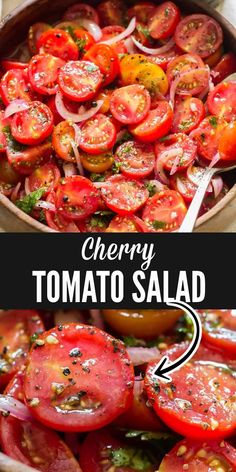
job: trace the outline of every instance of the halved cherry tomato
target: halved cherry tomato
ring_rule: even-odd
[[[201,122],[199,126],[194,132],[193,138],[197,142],[198,154],[208,160],[212,160],[218,151],[219,141],[223,131],[227,125],[227,122],[215,116],[208,116]]]
[[[173,190],[163,190],[152,197],[148,200],[145,206],[142,214],[142,218],[147,226],[151,231],[162,232],[176,231],[180,226],[185,216],[187,209],[183,199],[181,195],[177,192]]]
[[[62,121],[53,129],[52,140],[52,145],[57,155],[62,159],[69,162],[76,162],[72,143],[76,146],[75,141],[75,131],[73,125],[68,121]]]
[[[215,358],[214,353],[208,352],[208,357],[206,360],[205,353],[200,348],[194,357],[179,369],[171,373],[172,381],[168,384],[154,375],[158,361],[151,362],[148,366],[145,379],[145,384],[148,398],[159,417],[172,429],[180,434],[184,433],[188,437],[196,439],[219,439],[233,434],[236,426],[235,393],[236,386],[235,367],[235,361],[231,361],[219,355],[220,361]],[[182,343],[173,346],[165,351],[165,355],[172,362],[179,358],[186,351],[187,343]]]
[[[123,27],[119,25],[110,25],[112,26],[107,26],[102,29],[102,37],[101,41],[106,41],[110,39],[115,36],[116,36],[124,31],[124,27]],[[124,40],[121,40],[110,46],[115,50],[116,54],[126,54],[127,52],[127,48],[126,48]]]
[[[56,165],[51,163],[47,163],[35,169],[31,175],[29,177],[28,184],[30,192],[32,192],[40,188],[44,187],[47,191],[47,193],[54,189],[56,187],[60,180],[61,176],[59,169]]]
[[[29,104],[29,109],[16,113],[15,114],[11,122],[11,131],[14,138],[19,142],[23,144],[31,145],[35,145],[39,144],[48,137],[51,133],[53,129],[53,116],[50,109],[43,103],[38,101],[34,101]]]
[[[12,143],[8,141],[7,150],[6,150],[8,161],[19,174],[27,175],[31,174],[32,170],[37,166],[42,164],[47,161],[50,157],[52,153],[52,147],[50,142],[46,142],[40,145],[31,147],[23,147],[19,149],[19,147],[15,147]]]
[[[71,100],[78,102],[89,100],[93,97],[102,83],[102,75],[98,66],[87,61],[70,61],[61,68],[58,78],[58,82],[62,92],[65,96]]]
[[[68,232],[70,233],[79,232],[78,226],[76,225],[74,221],[65,218],[57,211],[55,211],[45,210],[45,216],[47,224],[50,228],[56,231],[63,232]],[[51,191],[47,197],[47,201],[53,204],[55,204],[55,191]]]
[[[192,182],[191,182],[185,174],[176,173],[170,177],[170,187],[179,193],[187,203],[191,202],[196,192],[197,188],[197,186]]]
[[[153,45],[153,40],[150,35],[149,32],[149,31],[146,25],[140,22],[136,21],[136,25],[133,35],[137,41],[138,41],[143,45],[148,47],[152,47]]]
[[[216,85],[224,80],[230,75],[236,72],[236,57],[234,53],[230,52],[223,56],[217,65],[213,68],[212,73],[212,79],[214,84]]]
[[[167,53],[163,53],[156,55],[148,56],[148,61],[156,64],[163,69],[163,71],[167,72],[167,68],[171,61],[173,61],[178,55],[179,57],[179,52],[178,52],[176,47],[173,47],[173,48],[166,52]]]
[[[207,70],[201,58],[194,54],[187,54],[180,56],[178,56],[170,62],[167,68],[167,77],[170,83],[182,74],[189,73],[183,77],[176,88],[176,93],[190,95],[196,95],[200,93],[206,86],[209,79]],[[203,71],[196,74],[195,71],[199,69]]]
[[[94,213],[98,209],[99,199],[99,194],[97,190],[93,184],[90,180],[84,177],[80,176],[71,176],[63,179],[61,183],[57,186],[55,197],[55,204],[58,212],[63,216],[68,219],[81,220]]]
[[[78,41],[77,42],[77,47],[79,48],[80,52],[82,55],[90,49],[95,43],[95,41],[93,37],[88,31],[82,29],[78,29],[78,28],[74,30],[74,34]]]
[[[156,103],[156,108],[149,111],[147,116],[142,122],[137,125],[131,126],[129,128],[130,132],[140,141],[146,143],[153,142],[158,139],[166,135],[169,131],[171,127],[173,118],[173,112],[171,107],[167,101],[160,101]]]
[[[98,15],[95,9],[91,6],[85,3],[76,3],[68,8],[65,12],[63,16],[63,19],[71,21],[76,21],[85,18],[90,20],[98,24],[99,20]]]
[[[0,110],[0,153],[5,152],[6,150],[7,143],[6,134],[4,131],[10,124],[10,119],[6,119],[4,110]]]
[[[9,59],[5,59],[1,61],[1,65],[4,70],[7,71],[14,69],[17,69],[24,70],[28,68],[28,63],[25,63],[16,61]]]
[[[70,323],[59,328],[54,328],[44,333],[39,339],[44,342],[39,349],[35,349],[36,343],[32,348],[29,356],[25,379],[24,390],[26,400],[35,418],[46,425],[62,431],[88,431],[103,427],[129,408],[132,401],[134,374],[130,360],[122,342],[93,326]],[[41,389],[37,392],[38,406],[31,406],[31,401],[35,396],[35,384],[41,385]],[[113,388],[109,388],[112,382]]]
[[[90,61],[98,66],[103,76],[103,85],[105,86],[109,84],[114,81],[117,76],[119,72],[119,61],[118,56],[113,48],[105,44],[96,44],[88,50],[84,56],[84,61]]]
[[[110,469],[114,472],[137,472],[137,469],[147,472],[153,471],[157,469],[157,464],[154,464],[154,458],[152,461],[147,451],[145,451],[144,447],[141,448],[134,444],[130,445],[114,436],[107,430],[102,430],[88,434],[82,445],[80,453],[80,462],[83,472],[105,472]],[[123,463],[123,453],[125,458],[125,465],[118,465]]]
[[[202,472],[210,472],[214,470],[225,471],[231,471],[236,470],[236,450],[228,443],[224,441],[211,441],[207,443],[199,440],[198,441],[194,441],[187,439],[185,439],[178,443],[164,458],[160,465],[159,472],[181,472],[186,469],[189,472],[194,472],[198,470]]]
[[[29,63],[29,67],[28,71],[29,75],[29,79],[33,89],[40,94],[47,95],[52,95],[56,93],[58,89],[57,81],[58,75],[60,68],[66,63],[61,59],[57,57],[48,54],[40,54],[32,57]]]
[[[175,106],[174,113],[174,117],[173,121],[172,128],[173,133],[180,133],[180,132],[188,134],[194,129],[198,127],[200,123],[204,118],[206,114],[205,108],[203,103],[200,99],[193,97],[189,97],[182,100],[176,101]]]
[[[99,113],[87,121],[81,128],[81,135],[80,146],[83,151],[92,154],[100,154],[106,152],[112,148],[115,142],[116,138],[116,129],[114,125],[110,119],[106,116],[100,113]]]
[[[131,19],[136,16],[136,21],[146,24],[156,8],[156,7],[155,3],[147,1],[140,1],[133,6],[128,9],[127,14],[128,18]]]
[[[37,46],[38,41],[40,37],[44,32],[52,28],[49,24],[41,22],[37,22],[30,26],[28,34],[28,45],[30,53],[33,55],[37,54],[39,52],[39,48]]]
[[[125,5],[122,0],[106,0],[102,2],[97,6],[97,11],[99,18],[101,26],[119,25],[123,25],[124,20],[126,11]]]
[[[201,315],[203,331],[203,339],[213,347],[219,348],[230,353],[235,354],[236,352],[236,310],[221,310],[214,309],[210,310],[201,310]]]
[[[140,232],[148,232],[147,228],[141,219],[136,216],[137,215],[122,216],[116,215],[111,221],[107,229],[106,228],[106,232],[118,233],[123,232],[127,233]]]
[[[175,30],[175,42],[179,48],[188,53],[193,53],[198,54],[201,58],[206,58],[213,54],[221,45],[223,42],[223,32],[221,27],[218,22],[211,17],[201,14],[193,14],[182,19]]]
[[[0,89],[0,94],[3,101],[6,106],[11,102],[17,99],[22,99],[26,101],[30,101],[34,99],[34,95],[32,91],[31,87],[29,83],[24,70],[17,69],[13,69],[6,72],[3,76],[1,80]]]
[[[10,457],[28,466],[35,467],[42,472],[52,472],[56,470],[59,472],[63,472],[65,466],[69,472],[81,472],[81,468],[70,450],[56,433],[37,422],[21,421],[11,416],[5,417],[0,417],[0,441],[3,451]],[[5,394],[11,396],[19,401],[23,401],[23,393],[24,373],[19,371],[15,376],[6,389]]]
[[[9,310],[0,314],[0,330],[1,334],[0,339],[0,389],[6,385],[14,375],[18,369],[19,369],[25,364],[28,351],[30,346],[31,338],[35,333],[39,334],[43,332],[44,328],[43,324],[38,312],[31,310]]]
[[[233,122],[224,128],[219,138],[219,144],[218,148],[221,160],[224,161],[232,161],[232,162],[236,161],[236,123],[234,120]]]
[[[110,108],[110,98],[113,91],[105,88],[101,90],[96,98],[98,100],[103,100],[103,103],[99,111],[101,112],[99,113],[105,114],[109,112]]]
[[[137,181],[133,180],[129,180],[124,177],[120,175],[115,175],[108,179],[108,180],[101,189],[102,196],[108,208],[122,216],[125,216],[134,213],[142,207],[148,199],[149,193],[145,186],[141,183]]]
[[[120,73],[123,85],[130,85],[134,83],[135,77],[137,73],[143,65],[148,63],[148,60],[146,56],[142,54],[127,54],[121,59],[120,64]]]
[[[193,162],[196,157],[197,151],[197,147],[193,140],[189,137],[181,133],[176,133],[178,134],[169,135],[162,141],[157,142],[155,146],[155,151],[157,159],[157,164],[163,153],[167,153],[174,154],[168,158],[168,156],[164,164],[164,168],[169,171],[172,171],[174,165],[176,167],[175,171],[179,171],[184,170]]]
[[[222,82],[215,87],[208,95],[207,103],[210,114],[215,115],[229,122],[230,122],[236,119],[236,82]]]
[[[42,33],[37,42],[37,47],[40,53],[50,54],[57,57],[62,59],[65,61],[75,61],[78,59],[79,53],[77,46],[72,38],[69,33],[63,30],[55,28],[57,29],[51,29]]]
[[[129,141],[122,144],[117,148],[115,156],[115,162],[117,162],[122,173],[127,177],[133,178],[137,179],[144,178],[149,175],[153,171],[155,162],[155,156],[154,149],[152,144],[146,144],[140,143],[133,141]]]
[[[205,64],[206,64],[211,68],[213,68],[218,63],[222,56],[224,50],[222,44],[213,54],[204,60]]]
[[[9,163],[6,156],[5,155],[1,155],[0,160],[0,180],[1,184],[6,184],[11,187],[19,182],[20,178],[20,176]]]
[[[150,15],[148,23],[148,29],[151,36],[155,39],[165,39],[172,36],[180,20],[181,16],[179,8],[171,1],[167,1],[156,7],[154,11]]]
[[[83,154],[79,157],[81,157],[81,162],[84,168],[90,172],[93,173],[102,173],[106,171],[112,167],[114,160],[113,154],[111,153],[103,153],[105,154],[95,155]]]
[[[53,119],[54,123],[55,126],[62,121],[63,121],[63,119],[59,113],[58,114],[57,108],[55,102],[55,95],[50,95],[52,96],[49,96],[47,101],[46,102],[47,105],[50,109],[53,115]],[[63,99],[64,103],[65,103],[65,98],[64,101]],[[78,110],[78,105],[77,108]]]
[[[111,112],[116,119],[123,124],[136,124],[145,119],[147,115],[150,108],[151,101],[149,92],[141,85],[130,85],[125,87],[119,88],[114,91],[111,96],[110,103],[110,108]]]

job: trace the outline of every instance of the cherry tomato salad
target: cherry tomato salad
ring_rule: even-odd
[[[0,449],[11,458],[42,472],[64,471],[77,472],[139,472],[176,472],[200,470],[206,472],[236,472],[236,310],[198,310],[202,324],[203,335],[199,349],[190,361],[171,374],[172,380],[168,382],[155,376],[155,368],[163,356],[167,356],[173,362],[186,351],[193,336],[193,324],[180,310],[116,310],[38,312],[33,310],[9,310],[0,312]]]
[[[27,41],[17,52],[1,60],[0,103],[0,191],[25,212],[57,232],[169,232],[178,230],[197,189],[205,168],[211,166],[234,165],[236,152],[236,82],[224,80],[236,70],[236,58],[233,53],[224,51],[222,28],[216,20],[205,14],[187,14],[170,0],[157,5],[153,2],[139,1],[128,6],[120,0],[104,0],[95,8],[85,3],[76,3],[65,10],[62,18],[52,25],[40,21],[30,26]],[[213,207],[230,190],[220,175],[213,178],[200,211],[200,216]]]

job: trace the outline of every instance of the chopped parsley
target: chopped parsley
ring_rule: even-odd
[[[149,182],[145,184],[145,186],[147,189],[149,193],[149,195],[150,197],[154,196],[156,192],[156,188],[155,184],[153,184],[150,182]]]
[[[141,449],[137,449],[132,447],[125,448],[121,448],[111,451],[111,458],[112,464],[116,467],[129,467],[137,471],[145,471],[151,468],[152,463],[148,456],[146,452]]]
[[[150,35],[149,31],[147,27],[142,25],[143,24],[138,23],[136,27],[137,30],[145,36],[145,38],[150,39]]]
[[[70,26],[69,25],[66,29],[66,30],[70,35],[74,41],[77,46],[78,49],[81,54],[84,54],[86,52],[85,48],[86,44],[86,39],[84,38],[78,38],[75,33],[73,28]]]
[[[157,220],[154,220],[152,223],[153,228],[156,230],[161,229],[165,229],[166,227],[166,222],[161,221]]]
[[[23,211],[28,214],[30,214],[34,208],[38,200],[42,199],[41,198],[44,194],[46,189],[43,187],[38,189],[37,190],[32,192],[24,197],[25,198],[20,199],[15,202],[16,206]]]
[[[209,118],[209,123],[215,128],[217,128],[218,122],[217,117],[213,116]]]
[[[102,229],[106,229],[114,215],[115,214],[111,211],[97,211],[91,216],[90,220],[90,224],[92,228],[97,228],[95,227]]]
[[[168,17],[169,15],[169,10],[167,7],[165,10],[165,17]]]
[[[131,347],[137,347],[144,346],[146,343],[144,341],[133,336],[125,336],[124,338],[123,336],[123,341],[126,346]]]
[[[132,140],[132,136],[131,135],[127,130],[123,135],[116,143],[117,146],[119,146],[125,142],[130,140],[131,138]]]
[[[180,319],[179,322],[178,322],[175,330],[179,341],[187,340],[191,340],[193,336],[194,332],[194,328],[193,323],[190,317],[184,314]]]
[[[120,168],[122,165],[122,163],[120,162],[114,162],[112,166],[112,173],[115,174],[119,174],[120,172]]]
[[[183,131],[187,129],[191,126],[193,125],[193,123],[192,119],[188,119],[190,120],[183,120],[179,125],[179,130]]]
[[[91,172],[90,177],[91,181],[96,182],[101,182],[105,181],[105,176],[104,174],[92,173]]]

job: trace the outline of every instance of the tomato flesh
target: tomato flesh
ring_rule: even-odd
[[[41,34],[37,42],[37,47],[40,53],[51,54],[49,55],[55,56],[65,61],[75,61],[78,59],[79,53],[77,46],[68,32],[65,31],[58,28],[59,29],[51,29]]]
[[[98,66],[87,61],[68,61],[61,69],[59,73],[58,80],[59,85],[62,92],[66,97],[72,100],[79,102],[91,99],[95,94],[100,86],[102,82],[102,75],[98,67]]]
[[[71,176],[63,179],[62,183],[58,185],[56,192],[55,204],[58,211],[61,215],[68,219],[82,220],[88,216],[93,213],[98,209],[99,199],[99,195],[97,190],[94,186],[92,182],[86,178],[81,176]]]
[[[131,85],[115,90],[111,96],[110,103],[110,108],[111,112],[116,119],[123,124],[136,124],[142,121],[147,115],[150,108],[151,100],[149,93],[144,86],[135,85]]]
[[[236,119],[236,114],[236,82],[223,82],[215,87],[212,92],[210,92],[208,96],[207,103],[209,110],[210,114],[215,115],[230,122]]]
[[[31,102],[28,109],[14,114],[11,124],[11,131],[14,138],[20,143],[30,145],[35,145],[39,144],[47,138],[51,133],[53,129],[53,116],[50,109],[44,104],[41,102],[35,101]]]
[[[53,56],[49,54],[42,54],[33,57],[29,64],[29,79],[33,89],[40,94],[47,95],[52,95],[56,93],[58,88],[57,81],[59,69],[66,63],[61,59]]]
[[[197,151],[197,147],[191,138],[181,133],[176,133],[178,134],[170,135],[165,138],[163,142],[159,141],[155,146],[155,151],[157,158],[157,162],[162,158],[165,152],[167,154],[167,158],[164,164],[164,168],[170,172],[174,172],[184,170],[195,160]],[[168,159],[168,152],[171,155]]]
[[[173,112],[168,102],[166,101],[159,101],[156,105],[155,109],[149,111],[147,117],[140,123],[136,125],[128,127],[130,131],[139,141],[146,143],[153,142],[158,139],[166,135],[169,131],[171,127],[173,118]]]
[[[52,140],[52,144],[55,151],[58,156],[65,161],[72,162],[76,161],[73,148],[73,145],[76,146],[75,141],[75,131],[72,124],[68,121],[62,121],[53,129]]]
[[[81,133],[80,148],[85,152],[92,154],[100,154],[104,152],[108,151],[112,148],[115,143],[116,137],[116,129],[114,125],[110,119],[106,116],[99,113],[92,118],[87,121],[81,128]]]
[[[29,177],[28,183],[30,192],[32,192],[38,189],[39,188],[45,188],[47,193],[54,189],[56,187],[60,180],[61,175],[59,170],[57,166],[51,163],[48,163],[35,169],[31,175]]]
[[[105,86],[109,84],[114,81],[118,74],[119,70],[119,62],[118,57],[115,50],[108,45],[104,44],[96,44],[90,48],[84,56],[84,60],[89,61],[98,66],[103,76],[103,85]]]
[[[203,336],[205,340],[213,346],[223,349],[230,353],[235,354],[236,350],[236,314],[235,310],[205,310],[201,315],[203,323]]]
[[[149,195],[148,191],[144,185],[138,181],[130,180],[120,175],[109,178],[109,179],[101,189],[102,196],[108,208],[122,216],[125,216],[134,213],[138,210],[144,205],[147,200]]]
[[[152,14],[151,14],[150,18],[148,22],[148,28],[151,36],[155,39],[165,39],[171,36],[175,32],[176,27],[180,20],[180,11],[176,5],[173,2],[167,1],[156,7]]]
[[[118,163],[121,173],[127,177],[140,179],[145,177],[151,174],[154,168],[155,160],[155,156],[153,146],[150,144],[145,144],[139,143],[132,141],[128,141],[119,146],[116,151],[115,158],[115,162]]]
[[[17,99],[21,99],[27,101],[31,101],[34,97],[31,87],[30,87],[24,70],[16,69],[11,69],[4,74],[1,80],[0,89],[1,98],[6,106],[11,102]]]
[[[172,128],[173,133],[184,133],[188,134],[196,128],[198,127],[201,122],[205,117],[206,111],[205,113],[205,108],[203,102],[197,98],[193,97],[183,99],[175,104],[175,110]]]
[[[187,211],[184,201],[181,195],[177,192],[173,190],[164,190],[149,198],[143,210],[142,218],[145,223],[150,230],[158,232],[175,231],[179,228],[182,222]]]

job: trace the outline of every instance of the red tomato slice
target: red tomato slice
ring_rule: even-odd
[[[14,69],[17,69],[24,70],[28,68],[28,63],[26,63],[15,61],[9,59],[5,59],[1,61],[1,65],[4,70],[7,71]]]
[[[38,146],[30,147],[19,149],[13,146],[8,141],[7,149],[6,151],[8,160],[11,166],[20,174],[27,175],[31,174],[32,170],[37,166],[41,165],[49,159],[52,153],[52,147],[50,142],[46,142]]]
[[[152,144],[146,144],[140,143],[133,141],[128,141],[119,146],[116,151],[115,158],[115,162],[118,163],[120,169],[122,173],[127,177],[138,179],[144,178],[152,173],[154,169],[155,160],[155,156],[154,149]]]
[[[148,28],[151,36],[155,39],[165,39],[171,36],[174,32],[180,20],[181,16],[179,8],[171,1],[167,1],[156,7],[154,11],[150,16],[148,23]]]
[[[145,186],[141,183],[137,181],[127,179],[120,175],[110,177],[101,189],[102,197],[103,197],[108,208],[122,216],[125,216],[134,213],[142,207],[148,199],[149,193]]]
[[[156,8],[156,4],[152,2],[141,1],[141,2],[136,3],[135,5],[128,9],[127,14],[128,18],[131,19],[136,16],[136,21],[141,23],[146,24]]]
[[[16,185],[19,181],[20,180],[20,176],[9,163],[6,156],[2,154],[0,161],[0,173],[1,191],[6,195],[11,193],[12,189],[12,187]]]
[[[3,76],[1,80],[0,89],[0,94],[3,101],[6,106],[11,102],[17,99],[21,99],[26,101],[30,101],[35,98],[30,85],[29,84],[24,70],[17,69],[13,69],[6,72]]]
[[[221,356],[221,362],[217,361],[214,356],[213,351],[213,358],[208,350],[208,358],[202,353],[200,348],[195,357],[186,364],[176,371],[171,373],[172,381],[169,385],[164,381],[156,378],[154,374],[158,361],[153,362],[149,364],[146,373],[145,382],[148,398],[157,414],[170,428],[179,433],[195,439],[216,439],[223,438],[230,435],[234,432],[236,426],[235,391],[236,387],[235,362],[231,366],[230,362]],[[174,346],[166,350],[165,354],[172,362],[178,358],[185,352],[187,343],[182,343]]]
[[[116,36],[121,33],[125,30],[125,28],[119,25],[114,25],[112,26],[107,26],[102,29],[102,37],[101,41],[103,42],[108,40],[115,36]],[[127,53],[127,49],[125,45],[125,42],[126,41],[122,40],[110,46],[115,50],[116,54],[125,54]]]
[[[230,75],[236,72],[236,57],[234,53],[230,52],[223,56],[215,67],[213,68],[212,73],[212,79],[214,84],[216,85],[224,80]]]
[[[148,199],[143,211],[142,216],[143,221],[151,231],[161,232],[165,232],[176,231],[180,226],[185,216],[187,209],[183,199],[181,195],[177,192],[173,190],[163,190],[152,197]]]
[[[82,125],[81,129],[81,133],[80,148],[85,152],[92,154],[98,154],[103,153],[111,149],[115,143],[116,139],[116,130],[115,126],[109,118],[103,114],[99,113],[90,119]]]
[[[118,215],[113,218],[108,227],[106,230],[106,232],[118,233],[123,232],[127,233],[134,232],[148,232],[148,228],[147,228],[142,220],[135,215],[124,216],[120,216]]]
[[[203,324],[203,338],[210,344],[214,347],[219,348],[227,352],[234,354],[236,353],[236,310],[204,310],[201,316]]]
[[[210,114],[215,115],[219,117],[224,119],[229,122],[236,119],[236,82],[224,82],[219,84],[210,92],[208,96],[207,103]]]
[[[28,45],[30,53],[33,55],[37,54],[39,51],[37,44],[40,37],[44,32],[52,28],[49,24],[41,22],[37,22],[30,26],[28,34]]]
[[[58,75],[60,68],[66,63],[61,58],[56,57],[49,54],[39,54],[41,55],[34,56],[29,63],[29,79],[33,89],[40,94],[47,95],[52,95],[56,93],[58,89],[57,81]]]
[[[148,56],[148,61],[156,64],[160,67],[165,71],[167,71],[167,67],[169,66],[170,62],[174,60],[175,58],[179,56],[179,53],[176,47],[165,53],[158,54],[157,56],[153,55],[152,56]]]
[[[74,162],[76,161],[73,149],[72,143],[76,144],[75,143],[75,131],[70,121],[62,121],[54,128],[52,136],[52,144],[55,151],[58,156],[62,159],[69,162]]]
[[[25,421],[21,421],[16,418],[10,416],[8,417],[0,417],[0,441],[3,451],[10,457],[15,460],[19,461],[23,464],[34,467],[43,472],[55,472],[53,471],[63,472],[65,466],[68,472],[81,472],[81,468],[69,449],[56,433],[40,424],[35,422]],[[18,372],[6,389],[5,394],[10,395],[22,402],[23,394],[24,372]]]
[[[108,334],[92,326],[71,323],[45,332],[40,339],[44,344],[38,349],[33,348],[30,353],[26,373],[24,389],[25,397],[29,407],[36,419],[49,426],[62,431],[88,431],[103,427],[129,408],[132,401],[134,375],[132,366],[123,344]],[[30,402],[35,396],[35,383],[42,387],[37,393],[39,404],[35,407],[31,407]]]
[[[105,86],[109,84],[114,81],[117,76],[119,72],[119,61],[118,56],[114,49],[108,45],[104,44],[96,44],[88,50],[84,56],[84,60],[89,61],[98,66],[103,76],[103,85]]]
[[[79,52],[76,44],[72,38],[69,33],[61,29],[51,29],[44,32],[39,38],[37,43],[37,47],[40,53],[50,54],[59,58],[65,61],[74,61],[78,60]]]
[[[47,189],[47,193],[54,189],[56,187],[60,180],[61,176],[59,168],[54,164],[50,163],[47,163],[35,169],[31,175],[29,177],[28,184],[30,192],[32,192],[38,189],[43,187]]]
[[[206,113],[205,108],[203,103],[200,99],[193,97],[189,97],[182,100],[176,102],[175,106],[173,123],[172,128],[173,133],[184,133],[188,134],[194,129],[198,127],[200,123],[205,117]]]
[[[221,45],[223,42],[223,32],[221,27],[218,22],[211,17],[201,14],[193,14],[182,19],[175,30],[175,39],[177,46],[185,52],[198,54],[201,58],[206,58],[213,54]]]
[[[4,110],[0,110],[0,153],[5,152],[6,150],[7,143],[6,134],[4,131],[9,125],[10,123],[10,119],[6,119],[4,116],[5,114]]]
[[[194,130],[193,139],[196,141],[197,145],[198,154],[208,160],[212,160],[218,151],[220,138],[224,129],[226,128],[227,122],[215,116],[208,116],[201,122],[198,128]]]
[[[205,66],[201,58],[195,54],[185,54],[181,56],[178,56],[170,62],[167,68],[167,77],[169,82],[172,82],[178,77],[182,74],[193,71],[193,73],[187,76],[183,77],[178,86],[175,93],[190,95],[196,95],[200,93],[206,85],[206,78],[204,72],[198,75],[194,74],[194,71],[200,69],[205,69]]]
[[[159,468],[159,472],[182,472],[186,470],[189,472],[196,472],[197,470],[201,470],[201,472],[210,472],[214,470],[234,472],[232,471],[236,469],[236,450],[228,443],[224,441],[211,441],[207,443],[199,441],[196,442],[186,439],[177,444],[164,458]]]
[[[190,181],[186,175],[177,173],[176,174],[171,176],[170,181],[170,187],[179,193],[187,203],[191,202],[196,192],[197,188],[197,187],[194,183]]]
[[[219,148],[218,146],[220,156],[222,161],[228,161],[235,162],[236,160],[236,123],[234,120],[234,122],[230,124],[224,128],[220,137],[219,138]]]
[[[9,310],[0,314],[0,330],[1,334],[0,339],[0,390],[7,384],[17,371],[19,369],[25,364],[28,351],[30,346],[31,338],[35,333],[40,334],[44,329],[43,323],[37,312],[32,310]]]
[[[79,225],[80,232],[85,233],[101,233],[106,231],[109,224],[109,222],[104,220],[104,219],[99,218],[99,215],[93,215],[88,218],[80,222]]]
[[[65,66],[61,68],[58,78],[58,82],[62,92],[65,96],[71,100],[78,102],[89,100],[94,97],[96,93],[102,82],[102,75],[98,66],[87,61],[69,61]]]
[[[76,3],[68,8],[64,14],[62,18],[66,20],[73,21],[80,20],[81,18],[85,18],[90,20],[98,24],[99,20],[98,15],[95,9],[91,6],[87,4],[83,3]]]
[[[99,194],[97,190],[93,184],[90,180],[84,177],[80,176],[71,176],[63,179],[62,183],[58,185],[56,192],[55,199],[55,204],[58,212],[63,216],[68,219],[81,220],[94,213],[98,209],[99,199]]]
[[[50,228],[56,231],[63,232],[70,232],[68,233],[80,232],[77,225],[76,225],[74,221],[65,218],[57,211],[53,212],[49,210],[45,210],[45,216],[47,224]],[[50,192],[47,198],[47,201],[53,204],[55,204],[55,192],[53,191],[51,192]]]
[[[102,2],[97,6],[97,11],[99,18],[101,26],[119,25],[123,25],[125,16],[126,14],[126,9],[125,5],[122,0],[106,0]]]
[[[31,145],[35,145],[39,144],[43,141],[52,133],[53,127],[53,116],[50,109],[43,103],[38,101],[34,101],[29,104],[29,109],[16,113],[13,118],[11,124],[11,131],[14,138],[19,142],[23,144]]]
[[[164,164],[164,168],[170,172],[176,170],[174,171],[179,171],[184,170],[195,160],[197,152],[197,147],[191,138],[181,133],[171,135],[167,136],[163,141],[159,141],[155,146],[155,151],[157,159],[157,165],[159,159],[163,157],[165,152],[167,158]],[[171,156],[168,158],[168,154]]]
[[[147,116],[142,122],[137,125],[128,127],[130,131],[139,141],[146,143],[153,142],[158,139],[166,135],[169,131],[171,127],[173,118],[173,112],[171,107],[167,101],[160,101],[156,103],[156,108],[149,111]]]
[[[75,29],[73,32],[78,41],[77,40],[77,45],[82,55],[92,47],[95,43],[95,41],[93,37],[88,31],[81,29]]]
[[[53,115],[53,119],[54,123],[55,126],[62,121],[63,121],[63,119],[59,113],[58,114],[57,108],[55,102],[55,95],[51,95],[46,102],[47,105],[50,109]],[[65,100],[64,101],[65,103]]]
[[[145,119],[150,109],[151,102],[151,98],[149,93],[143,85],[138,85],[134,84],[116,89],[112,94],[110,100],[110,108],[111,112],[116,119],[120,122],[124,124],[128,124],[133,125],[138,123]]]

